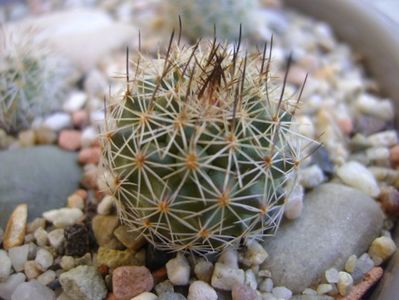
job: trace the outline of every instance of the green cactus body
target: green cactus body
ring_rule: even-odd
[[[68,65],[64,62],[50,54],[46,49],[44,45],[35,45],[29,40],[30,36],[26,33],[18,33],[17,36],[12,34],[3,32],[0,39],[2,45],[0,48],[0,127],[10,133],[15,133],[23,129],[28,128],[35,117],[40,117],[59,107],[69,85],[71,80],[71,71]]]
[[[242,239],[258,239],[274,234],[280,222],[286,197],[285,185],[294,175],[301,159],[297,142],[298,136],[291,128],[293,107],[279,96],[281,89],[272,86],[264,57],[258,54],[245,57],[235,51],[229,51],[227,45],[213,43],[207,46],[181,49],[175,45],[170,47],[166,59],[152,60],[141,56],[139,64],[134,63],[130,69],[137,72],[128,81],[126,89],[122,96],[112,98],[107,108],[104,132],[102,136],[104,179],[108,190],[117,200],[120,215],[123,222],[140,232],[159,249],[176,251],[189,250],[201,254],[220,250],[229,245],[237,246]]]
[[[217,29],[217,35],[221,38],[229,40],[234,40],[238,32],[238,24],[242,24],[244,30],[243,35],[251,35],[257,30],[258,18],[257,14],[260,7],[258,0],[170,0],[164,2],[166,17],[172,28],[178,28],[178,16],[181,17],[183,24],[183,34],[187,37],[193,40],[203,36],[213,36],[214,32],[214,25]]]

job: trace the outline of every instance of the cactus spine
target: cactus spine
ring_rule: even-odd
[[[135,70],[134,76],[127,75],[126,89],[122,95],[111,98],[106,108],[105,128],[102,137],[103,159],[103,182],[107,189],[117,200],[119,213],[123,222],[140,232],[159,249],[176,251],[187,250],[202,254],[221,250],[228,245],[237,246],[241,240],[259,239],[274,234],[282,218],[284,202],[287,195],[286,184],[295,174],[302,158],[297,135],[291,128],[297,100],[292,103],[284,98],[285,80],[282,88],[274,86],[269,73],[269,62],[266,47],[264,52],[245,56],[239,50],[239,42],[233,49],[215,40],[204,47],[198,44],[189,48],[183,48],[173,41],[173,34],[166,55],[162,59],[152,60],[140,55],[139,61],[131,62],[130,70]]]

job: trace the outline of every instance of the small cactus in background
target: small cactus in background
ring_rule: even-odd
[[[24,32],[15,34],[6,33],[2,31],[0,37],[0,127],[10,133],[15,133],[30,126],[34,118],[43,116],[60,106],[67,88],[69,84],[68,79],[70,74],[70,70],[66,63],[51,55],[44,45],[36,45],[30,40],[34,32],[29,34]]]
[[[205,36],[212,37],[214,33],[214,28],[216,25],[218,37],[229,40],[235,40],[238,30],[237,24],[242,24],[244,30],[242,35],[247,36],[253,35],[257,32],[260,19],[258,16],[258,11],[260,7],[258,0],[167,0],[163,2],[164,8],[165,21],[169,23],[171,28],[177,28],[178,16],[180,16],[183,24],[183,33],[186,37],[195,41],[199,38]]]
[[[136,62],[127,62],[136,73],[130,77],[127,65],[126,88],[122,95],[112,97],[106,106],[104,130],[102,137],[103,159],[102,186],[116,198],[121,220],[134,230],[140,231],[157,249],[174,251],[187,250],[202,254],[221,250],[227,246],[237,246],[241,241],[259,239],[275,233],[283,214],[284,202],[288,193],[287,182],[291,182],[302,159],[300,137],[291,127],[300,96],[290,100],[285,99],[285,80],[281,87],[274,86],[269,73],[270,60],[266,58],[266,45],[263,54],[243,55],[239,50],[239,43],[233,49],[215,40],[204,47],[198,44],[189,48],[184,48],[173,42],[173,34],[166,55],[161,59],[153,60],[140,55]]]

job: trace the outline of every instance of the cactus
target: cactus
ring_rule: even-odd
[[[164,12],[166,22],[172,28],[177,28],[178,15],[180,16],[183,24],[183,34],[194,41],[199,38],[205,36],[213,36],[214,32],[214,26],[216,26],[218,37],[229,40],[235,40],[238,30],[238,24],[242,24],[244,29],[243,34],[245,36],[256,35],[259,27],[259,22],[261,18],[257,16],[260,6],[257,0],[168,0],[164,2]]]
[[[28,128],[35,117],[40,117],[50,112],[60,106],[62,98],[66,91],[70,70],[66,63],[52,55],[43,44],[38,45],[34,44],[30,38],[35,33],[19,32],[18,34],[1,32],[1,36],[0,57],[0,127],[10,133],[15,133],[23,129]]]
[[[283,215],[284,202],[289,192],[286,188],[287,183],[295,177],[296,171],[302,159],[300,137],[291,127],[299,98],[287,100],[284,93],[285,81],[281,87],[276,86],[270,76],[266,47],[263,52],[244,56],[239,49],[239,43],[232,50],[228,45],[213,41],[204,46],[198,43],[188,48],[182,48],[173,41],[173,34],[166,55],[162,59],[152,60],[140,55],[137,61],[127,63],[126,88],[119,96],[113,96],[106,104],[105,121],[101,142],[103,153],[100,186],[116,198],[121,220],[133,230],[139,231],[151,243],[159,249],[173,251],[186,250],[201,254],[222,250],[226,246],[238,247],[240,242],[257,239],[274,234]],[[134,76],[129,76],[129,69],[135,70]]]

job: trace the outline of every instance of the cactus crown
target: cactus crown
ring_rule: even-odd
[[[173,34],[165,57],[154,60],[140,55],[137,61],[128,63],[135,72],[133,77],[126,75],[127,81],[123,95],[112,98],[106,109],[105,128],[102,136],[104,179],[109,192],[116,197],[121,219],[134,230],[138,230],[159,249],[176,251],[187,250],[202,254],[220,250],[229,245],[237,246],[243,239],[260,239],[275,232],[283,215],[283,206],[287,193],[285,186],[295,172],[302,158],[299,149],[298,135],[291,129],[292,120],[298,103],[286,100],[284,94],[285,81],[281,88],[274,87],[269,72],[269,60],[265,45],[264,52],[245,56],[240,52],[240,42],[232,48],[215,40],[204,45],[198,43],[186,49],[173,41]]]
[[[7,32],[2,31],[0,37],[1,46],[0,49],[0,127],[11,133],[15,133],[22,129],[28,128],[35,117],[40,117],[52,111],[61,105],[61,100],[69,84],[71,70],[65,62],[51,54],[44,44],[37,45],[32,42],[31,38],[34,32]]]

